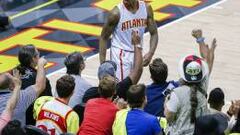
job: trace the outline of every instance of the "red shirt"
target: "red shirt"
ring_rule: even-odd
[[[114,104],[109,100],[102,98],[96,98],[88,101],[86,105],[84,115],[84,119],[82,124],[78,135],[112,135],[112,127],[115,117],[115,115],[118,110],[115,104]]]

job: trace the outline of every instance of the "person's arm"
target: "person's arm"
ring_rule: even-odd
[[[10,74],[9,76],[13,82],[14,86],[14,88],[12,94],[7,103],[5,110],[5,112],[12,115],[13,112],[15,108],[19,98],[21,86],[21,82],[19,73],[15,68],[13,71],[13,76],[14,74],[13,78]]]
[[[207,62],[209,69],[209,74],[211,73],[214,61],[214,54],[216,46],[216,39],[214,38],[212,42],[211,48],[209,48],[209,47],[204,41],[204,37],[202,35],[202,31],[201,29],[197,29],[192,31],[192,35],[196,40],[199,45],[200,54],[203,59]]]
[[[178,108],[180,103],[179,104],[179,100],[174,92],[172,92],[171,95],[167,96],[164,104],[164,113],[166,117],[168,123],[170,123],[174,122]]]
[[[79,118],[76,112],[75,111],[71,111],[73,112],[70,112],[66,119],[67,119],[67,131],[68,133],[77,134],[77,133],[79,130]]]
[[[141,76],[143,69],[142,65],[143,61],[142,54],[142,48],[140,44],[141,40],[139,36],[138,34],[137,36],[137,32],[133,31],[132,34],[132,43],[134,46],[134,62],[133,69],[131,69],[131,71],[129,75],[128,75],[132,82],[132,84],[137,84],[137,83],[139,80]]]
[[[154,21],[154,17],[152,7],[150,5],[146,4],[147,8],[148,15],[147,20],[147,27],[150,34],[151,35],[150,40],[150,48],[148,53],[144,55],[143,65],[146,66],[150,63],[153,56],[157,47],[158,41],[158,35],[156,22]]]
[[[47,63],[47,60],[42,57],[38,60],[37,71],[37,73],[36,82],[33,86],[37,94],[37,97],[42,93],[46,86],[46,76],[44,67]]]
[[[120,15],[119,10],[116,6],[112,11],[111,10],[108,16],[107,21],[104,25],[102,30],[101,35],[99,42],[99,53],[100,63],[102,63],[106,60],[106,56],[107,44],[108,41],[115,28],[117,25],[120,18]]]

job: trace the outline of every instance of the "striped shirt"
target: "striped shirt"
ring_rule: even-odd
[[[33,102],[37,97],[37,94],[33,86],[30,86],[25,89],[20,91],[20,96],[15,109],[14,112],[12,120],[13,119],[19,120],[22,124],[24,127],[26,119],[25,114],[25,113],[27,109]],[[0,109],[0,115],[4,111],[8,100],[10,98],[12,94],[10,90],[0,90],[0,104],[1,102]]]

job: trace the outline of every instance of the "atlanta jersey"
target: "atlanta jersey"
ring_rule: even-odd
[[[137,31],[141,39],[142,39],[147,25],[147,11],[145,2],[139,0],[138,9],[135,13],[130,12],[125,6],[122,1],[118,6],[117,6],[120,12],[120,18],[118,23],[113,33],[112,42],[112,47],[114,47],[128,51],[134,51],[134,48],[132,44],[131,45],[132,30]],[[140,41],[143,42],[143,41],[144,40]]]

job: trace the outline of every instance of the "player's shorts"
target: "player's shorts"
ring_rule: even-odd
[[[119,48],[113,47],[111,47],[110,52],[110,59],[116,63],[117,65],[116,77],[120,80],[118,81],[120,81],[124,79],[129,75],[130,71],[133,67],[134,61],[134,52],[130,51],[127,51]]]

